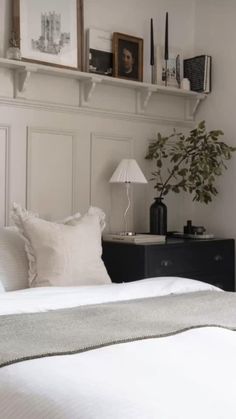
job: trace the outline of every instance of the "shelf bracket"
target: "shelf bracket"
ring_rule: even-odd
[[[149,89],[148,88],[146,89],[142,89],[140,92],[140,101],[141,108],[144,112],[146,110],[151,97],[153,92]]]
[[[141,98],[142,102],[141,105],[143,109],[146,109],[148,105],[150,99],[152,95],[152,92],[151,91],[147,89],[146,91],[142,92],[142,100]]]
[[[202,99],[198,98],[195,103],[193,108],[192,113],[193,117],[195,117],[195,115],[200,104],[201,100]]]
[[[17,97],[19,92],[22,93],[24,93],[27,89],[31,76],[32,72],[36,72],[38,70],[37,69],[29,67],[25,67],[24,69],[19,69],[15,70],[15,74],[14,79],[15,77],[14,90],[14,97]]]
[[[148,104],[152,95],[153,91],[149,88],[142,88],[137,91],[138,96],[137,101],[138,99],[137,108],[137,112],[140,113],[144,113],[148,106]]]
[[[83,102],[86,104],[88,104],[91,100],[94,93],[98,84],[102,83],[102,79],[96,78],[91,78],[91,79],[83,81],[82,83],[83,85]]]
[[[203,95],[198,97],[194,100],[194,104],[193,101],[193,99],[188,99],[186,100],[185,111],[185,116],[186,120],[193,121],[197,112],[198,109],[201,102],[201,101],[205,99],[205,96]]]

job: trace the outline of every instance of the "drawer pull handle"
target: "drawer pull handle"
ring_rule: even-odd
[[[214,261],[219,262],[223,260],[223,259],[222,255],[218,254],[214,256]]]
[[[171,266],[172,265],[172,261],[170,260],[162,260],[161,262],[161,266],[166,267]]]

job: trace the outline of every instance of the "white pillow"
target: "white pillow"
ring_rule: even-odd
[[[3,286],[1,280],[0,283],[0,293],[6,292],[5,291],[5,290]]]
[[[27,256],[24,248],[25,244],[19,234],[17,227],[11,227],[9,228],[1,228],[0,231],[0,282],[6,291],[12,291],[20,289],[28,288],[28,270],[29,266]]]
[[[31,287],[40,286],[70,286],[100,284],[111,283],[104,264],[101,258],[102,251],[101,238],[101,231],[103,227],[105,215],[101,210],[91,207],[87,214],[80,218],[77,213],[77,217],[66,220],[66,224],[56,223],[43,220],[34,214],[23,209],[15,203],[12,213],[13,220],[19,229],[25,241],[25,247],[29,262],[29,284]]]

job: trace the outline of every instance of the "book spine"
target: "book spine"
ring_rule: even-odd
[[[184,77],[189,78],[191,86],[191,90],[199,92],[209,93],[211,90],[211,56],[207,55],[202,55],[184,60]]]
[[[206,54],[205,58],[204,67],[204,76],[203,87],[203,91],[206,92],[207,83],[207,79],[208,65],[208,58]]]
[[[210,93],[212,89],[212,57],[210,56],[208,56],[208,67],[209,65],[208,74],[208,92],[206,93]]]

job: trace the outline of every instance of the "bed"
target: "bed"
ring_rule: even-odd
[[[0,260],[9,260],[3,271],[4,262],[0,264],[0,281],[3,285],[0,291],[0,419],[7,419],[154,419],[232,419],[236,417],[235,389],[236,385],[236,333],[236,298],[234,293],[225,292],[208,284],[184,278],[169,277],[151,278],[134,282],[118,284],[107,283],[94,285],[66,286],[44,286],[29,288],[20,287],[19,278],[24,279],[24,263],[20,266],[24,256],[22,242],[13,240],[12,232],[8,232],[4,247],[0,242]],[[9,254],[9,242],[16,244],[11,261]],[[83,316],[78,326],[71,314],[76,317]],[[70,328],[74,336],[70,338]],[[31,335],[33,343],[31,348]]]
[[[179,419],[220,418],[235,419],[236,415],[235,391],[236,385],[236,335],[234,331],[218,327],[201,327],[164,337],[147,339],[107,346],[75,354],[46,357],[19,362],[0,368],[0,394],[1,418],[10,419],[68,418],[72,419],[143,418],[170,418]],[[180,278],[155,278],[133,283],[71,288],[38,288],[2,293],[0,297],[0,318],[18,313],[32,313],[57,310],[82,305],[103,304],[108,301],[150,298],[156,296],[175,295],[182,292],[191,294],[205,292],[218,293],[211,286]]]

